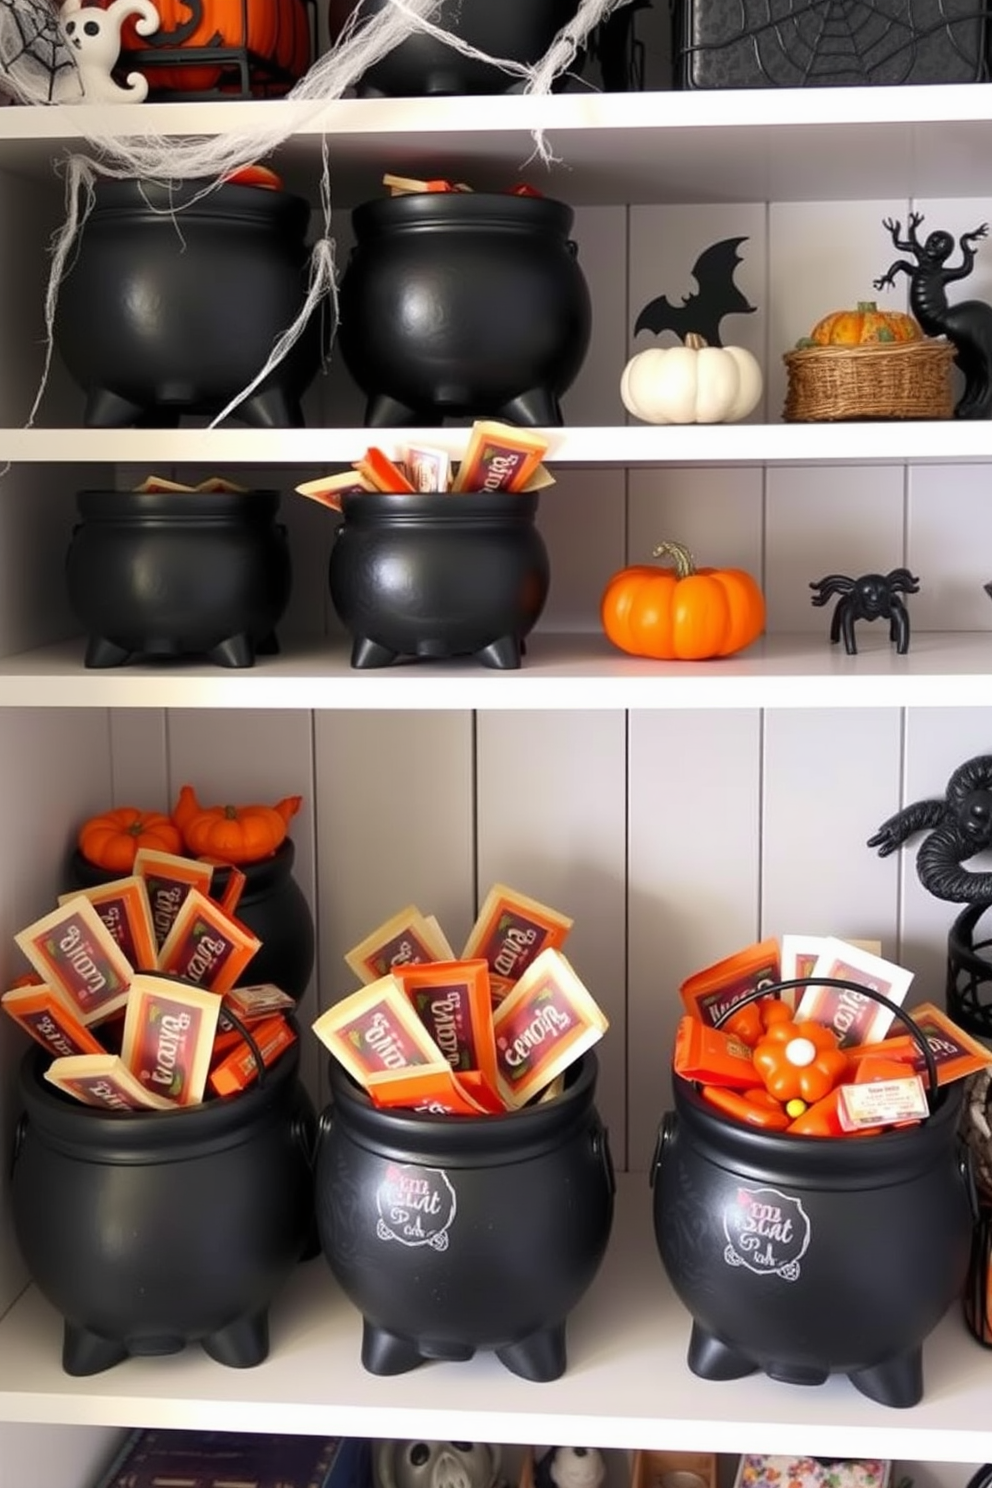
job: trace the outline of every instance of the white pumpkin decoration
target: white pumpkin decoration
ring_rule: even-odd
[[[696,333],[687,334],[684,346],[650,348],[634,355],[624,369],[620,389],[622,401],[631,414],[651,424],[707,424],[739,421],[753,411],[762,396],[763,380],[760,366],[752,353],[741,347],[711,347]]]

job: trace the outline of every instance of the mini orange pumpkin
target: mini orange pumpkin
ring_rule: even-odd
[[[150,848],[173,854],[181,853],[183,844],[181,834],[169,816],[161,813],[141,811],[129,806],[113,809],[88,819],[79,830],[77,844],[84,858],[96,866],[126,874],[133,869],[135,856],[139,848]]]
[[[272,806],[258,804],[203,807],[199,802],[192,787],[184,784],[171,818],[182,835],[187,851],[193,855],[233,864],[257,861],[272,855],[285,839],[290,821],[302,804],[301,796],[287,797]]]
[[[249,86],[253,97],[283,94],[308,70],[312,55],[310,24],[304,0],[155,0],[160,18],[160,28],[149,37],[138,35],[133,18],[122,26],[122,65],[130,53],[161,48],[173,52],[180,49],[212,47],[245,48],[249,51]],[[201,92],[215,88],[222,79],[221,69],[213,63],[189,66],[171,63],[141,68],[151,88],[171,92]],[[270,66],[288,75],[285,83],[274,83],[267,74]],[[114,0],[95,0],[105,10]]]
[[[754,577],[739,569],[696,568],[688,550],[681,544],[666,541],[654,549],[654,557],[671,556],[675,567],[640,565],[621,570],[609,580],[601,601],[601,621],[607,637],[620,649],[632,655],[665,660],[699,660],[730,655],[752,643],[764,630],[766,601]]]
[[[850,346],[900,343],[919,340],[923,337],[922,327],[911,315],[893,310],[879,310],[875,301],[858,302],[857,308],[837,310],[823,317],[814,327],[809,337],[800,344],[823,346],[829,345]]]

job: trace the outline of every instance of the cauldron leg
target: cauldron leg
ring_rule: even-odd
[[[687,1356],[688,1367],[697,1376],[713,1380],[727,1380],[740,1378],[758,1371],[755,1362],[713,1336],[697,1322],[693,1322]]]
[[[136,424],[146,412],[143,406],[132,402],[109,390],[97,388],[88,391],[84,415],[84,423],[87,427],[122,428]]]
[[[562,410],[557,398],[546,388],[539,387],[527,391],[509,401],[497,412],[496,417],[517,425],[526,427],[561,426],[563,422]]]
[[[64,1326],[62,1358],[63,1369],[68,1374],[79,1377],[99,1373],[128,1358],[128,1350],[123,1343],[100,1336],[82,1326],[66,1322]]]
[[[506,635],[499,638],[475,653],[478,660],[488,667],[500,669],[515,669],[521,666],[521,646],[516,636]]]
[[[242,632],[226,638],[207,652],[208,659],[217,665],[232,668],[242,668],[251,667],[254,663],[254,648],[248,635]]]
[[[546,1382],[560,1378],[566,1370],[565,1322],[561,1322],[539,1331],[516,1343],[504,1346],[495,1350],[496,1356],[508,1370],[522,1378],[537,1382]]]
[[[407,1372],[420,1365],[424,1358],[416,1344],[407,1338],[401,1337],[364,1320],[361,1354],[362,1364],[370,1373],[381,1376],[394,1375]]]
[[[263,386],[232,411],[232,417],[240,417],[249,427],[262,428],[305,428],[305,419],[299,399],[290,396],[284,388],[278,385]]]
[[[351,667],[358,669],[363,669],[386,666],[395,660],[398,653],[366,637],[356,637],[353,644],[351,656]]]
[[[268,1357],[269,1347],[268,1317],[267,1310],[263,1309],[237,1321],[202,1339],[202,1347],[209,1357],[222,1364],[234,1368],[255,1367]]]
[[[414,408],[384,394],[373,394],[367,401],[365,416],[366,427],[406,427],[429,426],[440,421],[432,408],[422,409]]]
[[[923,1393],[922,1346],[916,1346],[893,1358],[875,1366],[851,1372],[848,1377],[854,1386],[869,1398],[881,1404],[897,1408],[909,1408],[920,1402]]]
[[[88,641],[84,663],[87,668],[103,668],[121,665],[127,661],[131,653],[108,639],[100,636],[91,636]]]

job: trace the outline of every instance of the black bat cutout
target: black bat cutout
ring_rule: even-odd
[[[684,344],[688,333],[695,332],[710,346],[721,347],[720,324],[726,315],[754,313],[756,309],[733,281],[736,266],[743,261],[737,250],[747,237],[723,239],[703,250],[694,263],[692,275],[699,287],[698,293],[684,296],[682,305],[672,305],[664,294],[656,297],[641,310],[635,325],[635,335],[646,329],[658,334],[665,330],[672,330]]]

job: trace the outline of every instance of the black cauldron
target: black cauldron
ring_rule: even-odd
[[[535,1382],[556,1379],[566,1370],[565,1320],[593,1280],[605,1251],[612,1223],[614,1182],[606,1132],[593,1105],[598,1064],[589,1052],[570,1070],[565,1091],[558,1098],[502,1115],[457,1118],[375,1108],[335,1060],[330,1067],[332,1102],[322,1115],[316,1167],[317,1227],[329,1268],[364,1317],[362,1363],[371,1374],[402,1374],[428,1359],[467,1360],[479,1349],[492,1350],[510,1371]]]
[[[486,55],[531,66],[543,57],[560,28],[575,17],[579,0],[480,0],[445,0],[430,18],[434,24]],[[366,72],[360,82],[359,92],[365,95],[412,96],[498,93],[507,91],[520,81],[517,75],[467,57],[422,32],[412,34]],[[383,12],[388,0],[363,0],[359,7],[354,0],[330,0],[331,34],[336,35],[357,7],[364,19]]]
[[[675,1077],[674,1108],[662,1121],[653,1172],[655,1236],[662,1261],[676,1292],[693,1317],[688,1367],[703,1378],[729,1380],[761,1370],[774,1379],[796,1384],[819,1385],[832,1373],[845,1373],[860,1392],[885,1405],[909,1408],[922,1398],[922,1343],[964,1287],[973,1222],[970,1167],[957,1133],[962,1101],[961,1083],[941,1089],[932,1100],[931,1114],[920,1125],[876,1136],[821,1138],[772,1133],[727,1120],[689,1082]]]
[[[192,202],[205,183],[192,181],[172,190],[154,182],[130,179],[97,182],[94,206],[83,227],[77,253],[61,286],[54,330],[56,345],[70,373],[86,392],[85,424],[93,427],[176,426],[182,414],[215,416],[258,375],[275,342],[301,311],[307,287],[310,202],[287,192],[227,183]],[[322,331],[321,316],[314,316],[289,354],[238,407],[236,416],[258,428],[304,425],[300,398],[320,367]]]
[[[218,1362],[235,1367],[253,1367],[268,1355],[268,1307],[313,1238],[312,1144],[315,1114],[298,1079],[298,1043],[265,1073],[263,1082],[236,1096],[174,1111],[110,1112],[80,1104],[44,1081],[49,1056],[41,1049],[28,1051],[20,1066],[19,1089],[23,1106],[12,1172],[12,1207],[15,1232],[26,1265],[41,1293],[64,1317],[62,1367],[71,1375],[93,1375],[130,1356],[171,1354],[196,1341]]]
[[[986,1041],[992,1039],[992,962],[989,953],[992,942],[988,935],[988,926],[981,923],[990,909],[987,903],[967,904],[955,918],[948,933],[947,956],[946,1009],[956,1024],[977,1038]]]
[[[271,982],[299,1000],[307,989],[314,963],[315,939],[313,919],[306,897],[292,873],[296,846],[288,836],[274,853],[266,859],[239,865],[246,879],[235,913],[238,919],[260,938],[262,943],[240,977],[241,984]],[[112,880],[121,875],[90,863],[77,848],[70,859],[68,877],[70,889],[92,887]],[[230,869],[219,865],[214,871],[212,893],[220,899],[230,877]]]
[[[89,635],[84,664],[92,668],[120,665],[135,655],[168,658],[201,653],[220,666],[251,667],[257,654],[278,651],[275,628],[285,609],[291,589],[291,563],[285,528],[275,522],[280,499],[276,491],[216,492],[137,492],[93,490],[77,493],[80,523],[75,527],[65,562],[69,604]]]
[[[431,192],[404,195],[367,202],[352,213],[356,242],[340,284],[338,344],[347,367],[367,398],[366,423],[373,426],[433,425],[449,416],[497,417],[523,426],[562,424],[560,397],[572,383],[584,360],[591,332],[590,296],[570,234],[574,213],[566,204],[547,198],[508,194]]]
[[[489,493],[356,494],[342,498],[343,521],[336,531],[329,569],[330,592],[335,609],[353,638],[351,665],[361,669],[386,665],[400,656],[431,658],[473,655],[490,668],[519,668],[522,643],[543,610],[550,582],[547,550],[534,521],[538,503],[537,494]]]

